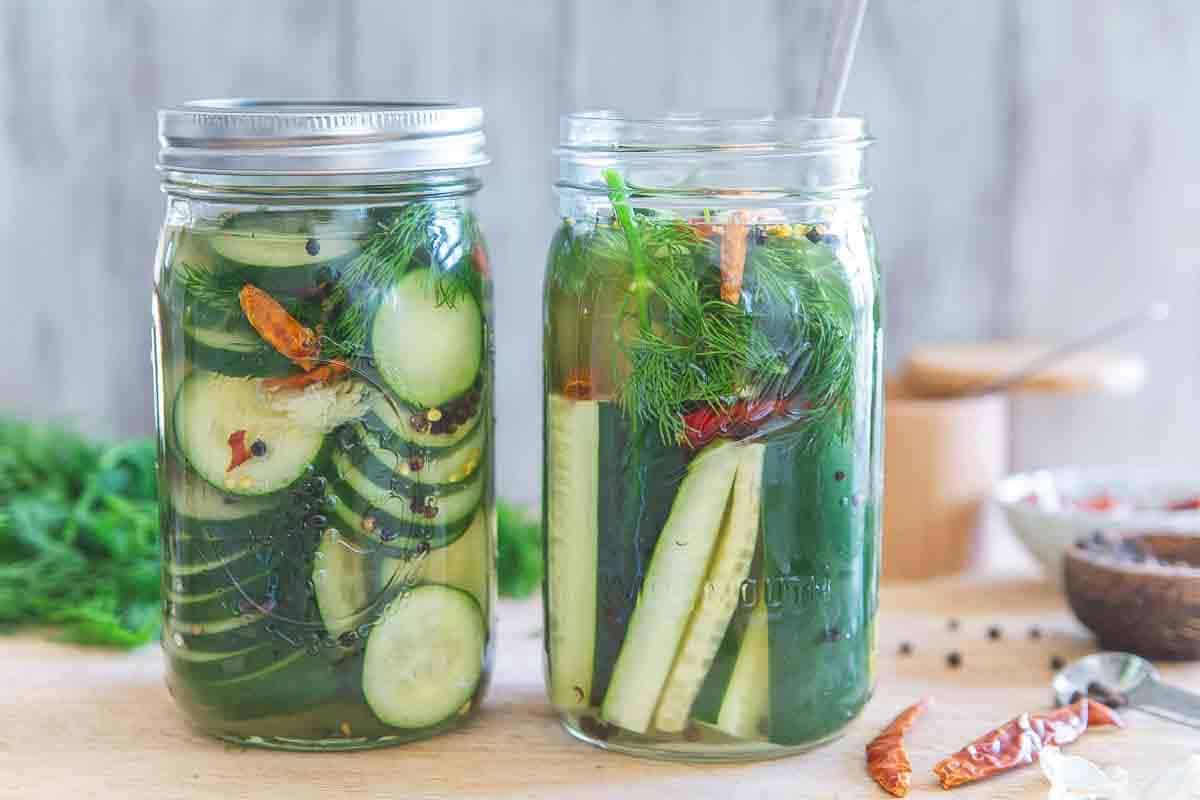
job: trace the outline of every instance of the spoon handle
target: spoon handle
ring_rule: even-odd
[[[1196,728],[1200,728],[1200,695],[1171,686],[1149,678],[1128,695],[1130,705],[1160,717]]]

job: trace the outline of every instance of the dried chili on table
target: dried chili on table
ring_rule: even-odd
[[[933,770],[944,790],[989,777],[998,773],[1035,762],[1043,748],[1051,745],[1062,746],[1074,741],[1090,727],[1124,726],[1119,716],[1109,708],[1093,700],[1085,699],[1047,713],[1023,714],[979,738],[963,749],[938,763]]]
[[[903,737],[930,704],[930,700],[925,698],[901,712],[883,731],[866,746],[867,769],[869,774],[881,787],[894,796],[903,797],[909,792],[912,770],[912,766],[904,746]]]

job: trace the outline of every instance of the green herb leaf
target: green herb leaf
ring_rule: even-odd
[[[499,594],[506,597],[521,598],[528,596],[540,585],[543,571],[542,542],[542,532],[540,522],[530,517],[525,510],[513,504],[500,500],[497,504],[498,532],[498,557],[497,561]]]
[[[27,625],[58,625],[64,639],[89,644],[132,648],[156,637],[158,630],[158,513],[153,442],[141,439],[108,447],[59,428],[0,419],[0,625],[8,628]]]

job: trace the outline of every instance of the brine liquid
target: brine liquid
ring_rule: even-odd
[[[874,299],[874,268],[841,250],[851,265],[831,273],[855,303],[851,395],[845,432],[801,428],[729,424],[724,434],[702,442],[665,441],[656,429],[632,417],[620,396],[630,372],[630,273],[616,266],[580,281],[556,279],[556,270],[579,269],[551,257],[546,292],[547,463],[544,517],[547,521],[547,666],[552,700],[571,734],[599,746],[651,757],[715,760],[772,757],[812,747],[838,735],[859,713],[872,692],[878,573],[878,322]],[[733,510],[743,472],[709,470],[695,465],[723,442],[730,448],[757,448],[749,473],[758,477],[750,512]],[[586,253],[603,232],[577,220],[560,232],[555,252]],[[722,551],[721,544],[739,513],[747,545]],[[764,226],[750,226],[746,277],[750,283],[755,244],[769,240]],[[720,246],[713,244],[711,261],[697,260],[697,281],[714,280]],[[809,344],[800,336],[775,340],[781,350],[802,353]],[[748,563],[721,569],[722,553],[735,552]],[[703,420],[704,404],[685,404],[680,410]],[[670,341],[670,326],[656,322],[655,335]],[[717,597],[736,598],[725,611],[715,611]],[[584,580],[580,560],[596,572],[593,580]],[[696,626],[705,626],[708,642],[697,642]],[[663,623],[682,608],[682,624]],[[579,602],[579,594],[591,592],[595,602]],[[618,676],[633,667],[637,676]]]
[[[304,371],[259,336],[232,295],[243,283],[259,283],[298,320],[326,335],[338,318],[326,300],[375,227],[367,212],[251,212],[232,218],[163,232],[154,300],[157,407],[161,463],[163,635],[170,691],[196,726],[204,732],[245,743],[292,749],[354,749],[420,739],[457,724],[476,710],[490,677],[494,596],[491,377],[490,291],[484,278],[477,301],[485,345],[477,378],[461,394],[429,408],[411,403],[387,385],[367,352],[343,375],[297,390],[268,388],[269,383]],[[462,704],[433,724],[416,727],[387,724],[373,709],[364,692],[364,660],[376,627],[415,586],[450,586],[475,598],[487,632],[477,682]],[[239,424],[239,409],[222,402],[181,401],[186,387],[204,381],[217,390],[249,384],[255,423]],[[268,477],[282,484],[257,494],[264,471],[248,474],[247,467],[290,453],[301,443],[318,443],[298,470]],[[454,208],[439,211],[429,236],[462,228]],[[411,269],[436,269],[441,263],[426,251],[416,253]],[[217,457],[231,462],[207,472],[206,465]],[[407,343],[393,342],[402,361]]]

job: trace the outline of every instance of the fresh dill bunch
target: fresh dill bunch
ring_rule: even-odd
[[[149,439],[104,446],[59,428],[0,419],[0,558],[0,626],[59,625],[65,639],[82,643],[129,647],[144,643],[157,635],[159,608],[159,521],[155,475],[155,447]]]
[[[365,355],[370,323],[384,295],[409,269],[418,250],[430,245],[430,231],[436,216],[435,207],[426,203],[413,203],[406,206],[388,222],[380,222],[358,255],[354,257],[342,272],[330,293],[326,304],[336,315],[327,333],[326,342],[332,355],[353,358]]]

